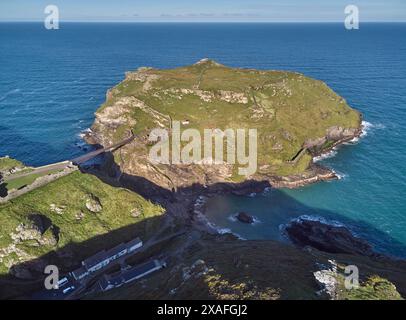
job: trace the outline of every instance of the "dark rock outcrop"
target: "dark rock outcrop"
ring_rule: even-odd
[[[38,246],[47,245],[54,246],[58,243],[59,239],[59,229],[57,226],[53,225],[51,220],[44,215],[37,213],[33,213],[28,216],[25,222],[21,223],[16,227],[15,232],[11,233],[10,236],[15,244],[22,243],[31,246]]]
[[[354,254],[366,256],[376,256],[377,254],[373,250],[371,245],[364,240],[353,235],[353,233],[345,226],[337,224],[331,224],[322,220],[311,219],[307,217],[303,216],[294,220],[285,227],[285,231],[290,240],[296,245],[300,247],[310,246],[324,252]]]
[[[0,174],[0,197],[4,198],[5,197],[7,196],[8,192],[7,187],[6,189],[6,185],[3,181],[3,178],[1,172]]]
[[[245,212],[239,212],[236,216],[236,217],[239,221],[243,223],[252,224],[254,222],[254,218],[250,215]]]

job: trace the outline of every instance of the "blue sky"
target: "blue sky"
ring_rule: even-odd
[[[107,21],[162,22],[171,21],[194,22],[324,22],[338,21],[342,22],[344,18],[344,6],[355,3],[360,9],[360,22],[375,21],[401,21],[406,22],[406,0],[400,0],[202,0],[198,1],[192,0],[70,0],[0,0],[0,21],[30,21],[35,20],[42,21],[45,15],[43,12],[45,7],[50,4],[58,5],[60,12],[61,21]]]

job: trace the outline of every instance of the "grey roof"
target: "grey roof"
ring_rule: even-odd
[[[114,277],[113,277],[108,280],[109,283],[115,286],[118,286],[124,283],[123,279],[121,275],[118,276]]]
[[[142,242],[140,238],[135,238],[137,239],[134,239],[126,243],[127,248],[129,248],[139,243],[143,243]]]
[[[105,249],[88,258],[84,260],[83,260],[82,264],[88,269],[96,265],[102,261],[107,257]]]
[[[163,266],[158,260],[153,260],[125,271],[117,274],[114,276],[108,276],[104,275],[99,281],[99,286],[104,290],[106,290],[108,286],[118,287],[125,283],[131,282],[136,278],[156,270]]]
[[[125,283],[133,280],[137,277],[149,271],[158,267],[156,260],[153,260],[138,266],[132,268],[122,273],[122,277]]]
[[[126,243],[122,243],[112,248],[107,251],[105,250],[101,251],[94,255],[84,260],[82,263],[87,269],[91,268],[96,265],[105,260],[117,254],[122,251],[131,247],[138,243],[143,242],[138,238],[135,239],[130,241]]]
[[[73,271],[72,270],[72,275],[77,279],[80,275],[86,273],[87,271],[85,267],[83,266],[81,266],[81,267]]]
[[[123,243],[120,244],[116,246],[111,249],[108,250],[105,254],[105,258],[113,256],[126,249],[127,249],[127,246]]]

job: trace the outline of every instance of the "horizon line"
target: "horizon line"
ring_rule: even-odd
[[[306,23],[316,23],[323,24],[340,23],[344,23],[344,21],[316,21],[318,20],[310,21],[272,21],[176,21],[172,20],[166,21],[140,21],[106,20],[95,20],[91,21],[87,20],[60,20],[59,23],[132,23],[136,24],[145,23],[186,23],[184,24],[193,23],[211,24],[220,23],[225,23],[223,24],[232,23],[249,23],[256,24],[254,23],[269,24],[283,24]],[[368,20],[364,21],[360,21],[360,24],[369,23],[406,23],[406,20]],[[0,20],[0,23],[44,23],[44,20]]]

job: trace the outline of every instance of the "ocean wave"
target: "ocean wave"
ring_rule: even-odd
[[[266,195],[270,193],[271,191],[271,187],[267,187],[263,190],[262,195]]]
[[[293,222],[301,223],[303,221],[309,221],[320,222],[320,223],[336,227],[346,227],[344,224],[336,220],[331,220],[321,216],[311,215],[302,215],[298,217],[291,219],[287,224],[283,224],[279,226],[279,229],[283,229],[288,225]]]
[[[81,139],[83,139],[87,134],[92,133],[92,130],[89,128],[87,128],[83,130],[79,133],[78,132],[78,137]]]
[[[369,132],[374,125],[371,123],[367,121],[362,121],[362,131],[360,137],[362,138],[368,135]]]
[[[253,221],[254,226],[255,224],[259,224],[263,222],[255,216],[253,216],[254,222]]]
[[[328,152],[322,154],[313,158],[314,163],[315,162],[318,162],[326,159],[334,157],[337,153],[337,152],[336,148],[334,148]]]
[[[338,180],[340,180],[344,179],[348,177],[348,174],[343,173],[335,171],[336,170],[332,170],[333,173],[337,176]]]
[[[247,240],[244,238],[240,235],[232,231],[231,229],[227,228],[222,228],[211,222],[207,219],[205,219],[206,224],[212,229],[216,231],[217,233],[222,235],[225,234],[231,234],[238,238],[240,240]]]
[[[360,139],[365,137],[374,129],[384,129],[385,125],[378,123],[379,124],[374,124],[370,122],[363,120],[361,124],[361,133],[358,137],[354,137],[353,139],[349,141],[344,143],[346,145],[350,145],[357,144],[360,140]],[[337,155],[337,147],[335,147],[329,151],[313,158],[313,162],[318,162],[327,159],[332,158]]]
[[[315,215],[308,215],[304,214],[304,215],[299,216],[296,218],[291,219],[290,221],[284,224],[279,225],[279,229],[281,233],[281,234],[285,239],[289,240],[289,237],[286,231],[286,229],[290,224],[294,222],[301,223],[304,221],[313,221],[328,225],[335,227],[343,227],[347,229],[354,237],[362,238],[362,237],[357,230],[355,226],[349,225],[336,220],[326,218],[321,216]]]
[[[18,87],[17,89],[14,89],[8,92],[2,96],[0,98],[0,102],[4,101],[5,100],[11,95],[17,93],[21,91]]]
[[[362,121],[362,132],[360,136],[362,138],[366,136],[374,129],[385,129],[386,127],[386,126],[380,123],[374,124],[370,122],[366,121]]]

